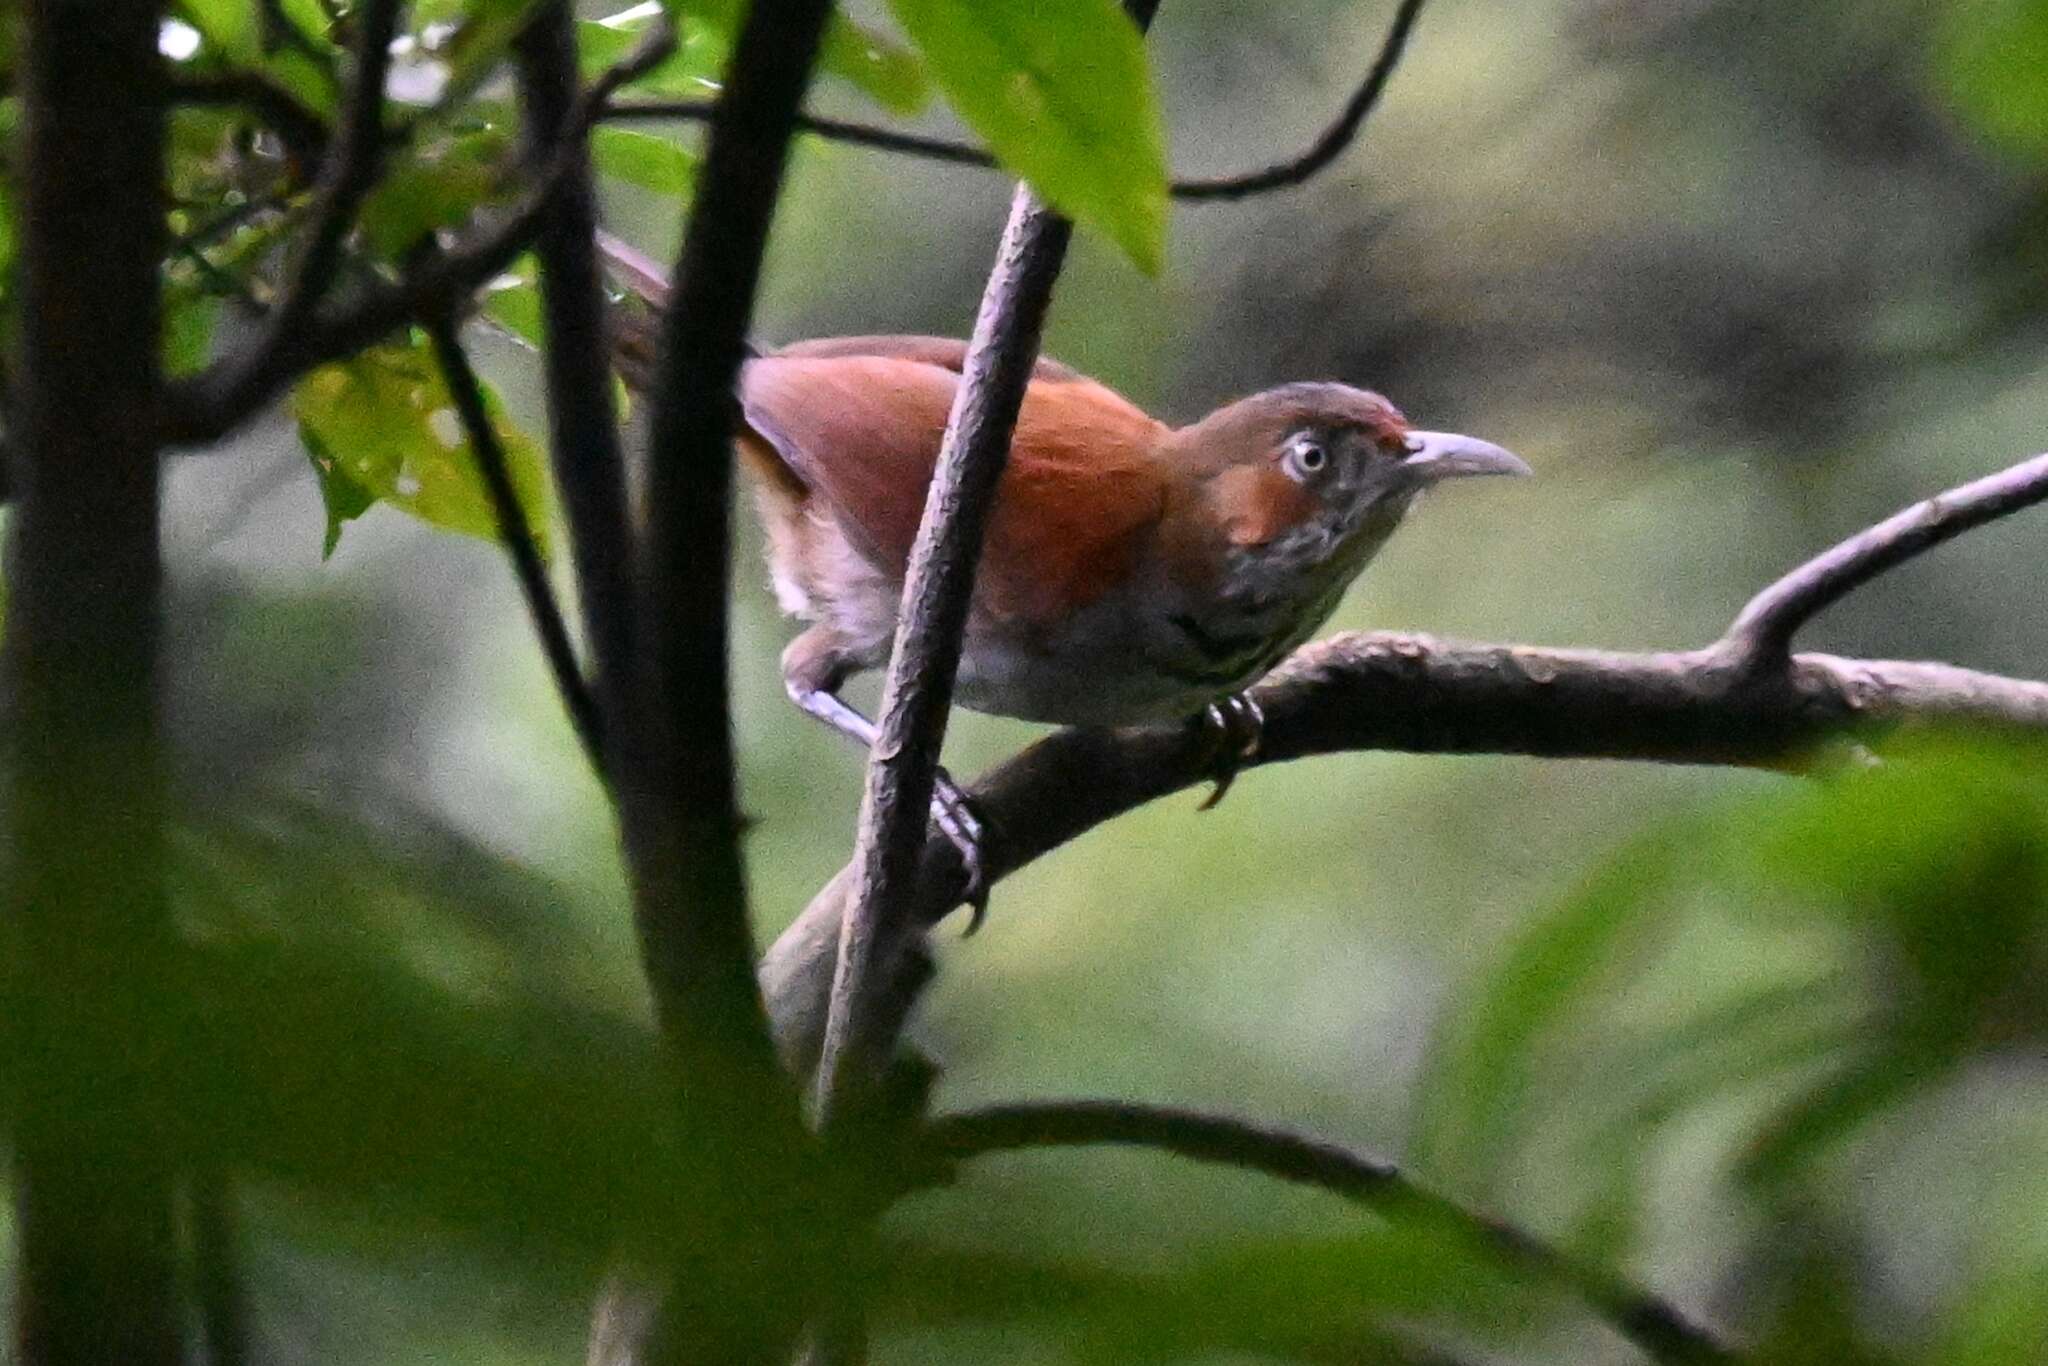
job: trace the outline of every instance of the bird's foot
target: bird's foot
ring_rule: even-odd
[[[1202,722],[1209,733],[1215,750],[1212,774],[1213,788],[1198,809],[1205,811],[1214,807],[1223,799],[1241,769],[1258,756],[1263,738],[1264,716],[1258,704],[1248,694],[1238,693],[1211,704],[1202,712]]]
[[[986,916],[989,898],[989,886],[985,872],[982,847],[986,828],[964,793],[944,769],[939,769],[934,780],[932,814],[934,822],[959,854],[966,879],[960,893],[961,900],[971,909],[971,920],[965,934],[971,936],[980,928]]]

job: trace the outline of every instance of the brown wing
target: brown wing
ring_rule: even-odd
[[[1167,429],[1106,387],[1085,379],[1042,377],[1028,387],[1008,465],[998,491],[978,581],[977,599],[986,610],[1027,623],[1050,623],[1096,598],[1124,575],[1164,506],[1164,487],[1152,455]],[[791,474],[832,509],[861,550],[894,575],[904,572],[958,381],[955,371],[914,354],[927,339],[891,339],[914,349],[909,358],[862,351],[841,355],[782,353],[748,363],[741,386],[748,426],[782,458]]]

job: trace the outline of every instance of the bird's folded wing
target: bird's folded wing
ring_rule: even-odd
[[[1027,624],[1055,623],[1120,582],[1164,509],[1165,489],[1155,455],[1167,429],[1111,390],[1061,367],[1029,386],[991,520],[978,579],[977,599],[985,610]],[[904,573],[959,378],[946,359],[958,360],[962,344],[929,338],[849,338],[803,344],[747,364],[741,388],[746,425],[779,455],[792,475],[836,514],[858,548],[892,576]]]

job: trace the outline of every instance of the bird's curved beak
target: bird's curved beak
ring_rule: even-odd
[[[1534,471],[1523,460],[1500,446],[1475,438],[1453,433],[1413,430],[1406,435],[1410,453],[1402,464],[1421,483],[1432,483],[1451,478],[1474,476],[1530,476]]]

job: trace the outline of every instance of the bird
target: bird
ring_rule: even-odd
[[[1454,478],[1530,475],[1530,466],[1500,445],[1455,433],[1418,429],[1382,394],[1332,381],[1291,382],[1228,403],[1183,427],[1158,420],[1107,385],[1046,357],[1032,371],[987,525],[954,689],[957,703],[977,711],[1049,724],[1108,727],[1200,716],[1220,746],[1214,802],[1257,747],[1262,715],[1244,692],[1313,634],[1426,490]],[[735,445],[764,529],[769,576],[781,610],[807,624],[781,655],[782,681],[795,704],[867,748],[875,726],[839,695],[850,677],[887,664],[908,562],[967,352],[964,341],[933,336],[877,335],[810,339],[755,353],[741,367]],[[963,792],[941,773],[933,818],[961,852],[971,891],[980,893],[980,822]],[[629,283],[649,294],[645,269]]]

